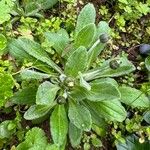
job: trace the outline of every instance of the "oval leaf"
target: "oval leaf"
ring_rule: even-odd
[[[67,32],[65,31],[67,30],[62,29],[60,30],[56,33],[50,32],[45,33],[45,34],[46,39],[50,42],[51,45],[52,43],[52,47],[56,50],[57,53],[61,55],[64,50],[69,43],[69,36]]]
[[[78,16],[76,28],[75,30],[76,34],[80,32],[78,31],[82,31],[80,30],[86,26],[86,25],[91,23],[95,23],[96,13],[95,9],[93,5],[94,4],[89,4],[91,3],[88,4],[85,6],[84,7],[81,11],[79,15]]]
[[[29,104],[34,104],[36,100],[36,96],[37,88],[36,86],[31,86],[33,87],[28,87],[21,90],[15,93],[14,94],[12,98],[11,96],[11,101],[16,104],[20,104],[24,105]]]
[[[64,105],[57,105],[52,113],[51,117],[50,118],[50,123],[52,138],[54,142],[54,144],[55,144],[60,147],[61,146],[64,144],[68,130],[68,121]]]
[[[121,93],[121,101],[126,104],[133,107],[142,107],[146,108],[150,107],[150,102],[148,98],[149,97],[145,97],[147,96],[139,90],[137,90],[137,89],[125,86],[121,86],[123,87],[119,87],[119,89]]]
[[[33,70],[25,69],[21,71],[21,78],[24,80],[30,80],[35,79],[39,80],[46,79],[50,77],[51,77],[51,75],[43,73],[38,72]]]
[[[124,108],[118,100],[109,100],[111,101],[105,100],[107,101],[95,102],[87,101],[87,102],[91,108],[93,108],[95,110],[96,114],[98,114],[106,119],[106,120],[110,121],[114,121],[123,122],[121,121],[125,120],[126,116],[126,112]]]
[[[69,103],[69,110],[68,115],[71,122],[73,124],[78,128],[85,131],[90,131],[92,123],[91,115],[88,109],[85,107],[81,105],[71,101]]]
[[[76,146],[80,145],[81,140],[82,136],[82,130],[79,129],[71,123],[69,123],[69,137],[72,147],[78,147]]]
[[[29,59],[33,60],[32,57],[48,65],[55,70],[60,73],[62,73],[61,67],[60,69],[49,57],[45,51],[41,48],[40,44],[37,43],[31,40],[25,38],[21,38],[19,39],[13,40],[14,42],[9,45],[10,49],[10,51],[14,56],[14,52],[12,51],[15,51],[15,56],[19,57],[21,60],[21,58],[24,59],[26,58]],[[21,54],[21,56],[17,55],[17,53]],[[19,48],[19,52],[17,51]],[[23,54],[23,58],[22,56]],[[24,57],[25,55],[25,58]]]
[[[86,68],[87,62],[87,53],[86,48],[81,46],[82,47],[80,47],[76,50],[74,51],[72,55],[68,58],[65,68],[65,73],[70,76],[75,77],[77,76],[79,72],[83,72]]]
[[[89,85],[91,85],[91,89],[89,93],[89,95],[87,95],[87,99],[93,101],[98,101],[109,100],[120,99],[121,96],[118,88],[114,85],[109,82],[100,80],[95,80],[94,82]]]
[[[49,113],[49,112],[52,107],[43,105],[33,105],[25,112],[24,117],[26,120],[32,120],[37,119],[43,117],[48,113]]]
[[[57,93],[57,92],[60,88],[56,85],[49,83],[51,82],[46,81],[40,85],[37,92],[36,97],[36,104],[39,105],[52,105]]]
[[[87,81],[100,78],[105,77],[116,77],[128,74],[134,71],[135,69],[134,65],[129,61],[128,60],[126,57],[123,57],[119,58],[115,58],[119,63],[120,61],[120,64],[117,69],[113,69],[111,68],[109,63],[113,60],[112,59],[105,61],[101,67],[90,70],[86,73],[83,74],[84,79]]]
[[[96,29],[95,24],[89,24],[83,28],[77,35],[75,39],[74,47],[76,48],[80,48],[78,47],[83,46],[87,48],[90,46],[94,39],[96,33]]]

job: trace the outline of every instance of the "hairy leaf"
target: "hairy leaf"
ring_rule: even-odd
[[[90,70],[87,72],[83,74],[84,79],[88,81],[91,80],[100,78],[105,77],[116,77],[128,74],[134,71],[135,69],[134,65],[129,61],[128,60],[126,57],[122,57],[120,58],[116,58],[120,63],[118,67],[119,68],[113,69],[110,67],[110,62],[112,61],[111,59],[104,62],[102,66],[101,67]]]
[[[46,32],[45,35],[46,39],[51,43],[53,48],[55,49],[57,53],[61,55],[63,51],[64,51],[66,47],[69,43],[69,36],[67,32],[65,31],[67,30],[62,29],[60,30],[56,33],[50,32]]]
[[[112,101],[105,100],[107,101],[95,102],[87,101],[88,105],[95,110],[96,113],[103,117],[107,120],[111,121],[115,121],[122,122],[124,119],[125,121],[126,116],[126,112],[124,108],[118,100],[110,100]]]
[[[69,137],[72,147],[76,147],[80,144],[82,136],[82,130],[77,128],[76,126],[71,123],[69,123]]]
[[[45,105],[47,106],[43,105],[33,105],[25,112],[24,117],[26,120],[33,120],[43,117],[51,111],[49,110],[53,107],[51,106],[49,106]]]
[[[10,100],[14,103],[17,104],[27,105],[25,104],[31,105],[29,104],[34,104],[36,100],[36,96],[37,88],[36,86],[31,86],[33,87],[27,87],[18,91],[15,93],[14,92],[13,98],[12,96]]]
[[[21,78],[24,80],[30,80],[35,79],[39,80],[46,79],[51,77],[51,75],[43,73],[38,72],[33,70],[25,69],[21,71]]]
[[[95,24],[89,24],[83,28],[77,35],[75,39],[74,46],[76,48],[80,48],[78,47],[83,46],[87,48],[91,45],[94,39],[96,33],[96,29]]]
[[[76,103],[70,100],[69,103],[69,110],[68,115],[71,122],[73,124],[78,128],[85,131],[90,131],[92,123],[91,115],[88,109],[82,105]]]
[[[104,21],[100,21],[97,28],[97,37],[98,37],[103,34],[107,34],[110,35],[111,28],[109,27],[108,23]]]
[[[96,61],[96,59],[98,56],[102,51],[106,45],[106,43],[101,43],[100,40],[97,40],[89,50],[88,53],[88,66],[87,64],[88,67],[86,68],[90,68],[91,64],[95,61]]]
[[[66,139],[66,137],[68,130],[68,121],[64,105],[57,105],[52,113],[51,117],[50,118],[50,123],[52,138],[55,144],[60,147],[61,146],[63,145]]]
[[[60,68],[50,59],[45,51],[41,48],[40,44],[37,43],[28,39],[22,38],[14,40],[9,45],[10,53],[14,56],[20,59],[25,59],[29,60],[27,59],[34,61],[35,59],[38,60],[48,65],[55,70],[60,73],[62,72]],[[33,57],[34,59],[32,59]]]
[[[65,73],[69,76],[75,77],[77,76],[79,72],[83,72],[86,68],[87,62],[87,53],[86,48],[81,46],[82,47],[80,47],[76,50],[74,51],[72,55],[68,58],[65,68]]]
[[[108,100],[110,101],[115,99],[119,99],[121,96],[118,88],[109,82],[100,80],[96,80],[89,85],[91,85],[91,89],[89,93],[89,95],[87,95],[87,99],[93,101],[99,101]]]
[[[36,104],[39,105],[53,105],[54,100],[56,96],[57,92],[60,88],[58,86],[51,83],[47,81],[46,81],[40,85],[37,92],[36,97]]]
[[[137,90],[137,89],[125,86],[121,86],[120,88],[119,86],[119,89],[121,93],[121,101],[126,104],[133,107],[139,107],[150,108],[150,101],[146,95],[139,90]]]
[[[76,34],[80,32],[86,25],[91,23],[95,23],[96,14],[95,9],[93,5],[94,4],[90,4],[90,3],[86,5],[81,11],[78,17],[77,21],[76,30],[75,28]]]

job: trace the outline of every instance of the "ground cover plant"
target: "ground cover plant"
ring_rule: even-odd
[[[111,27],[110,21],[98,20],[97,13],[102,13],[103,18],[104,7],[99,8],[88,1],[58,1],[36,1],[36,4],[32,1],[9,1],[1,0],[2,6],[6,5],[8,9],[7,15],[7,19],[4,17],[1,23],[0,46],[0,53],[1,57],[0,66],[0,81],[1,85],[0,90],[0,149],[23,150],[33,149],[40,150],[53,150],[82,149],[86,150],[93,149],[115,149],[119,150],[126,149],[138,149],[140,150],[149,149],[150,145],[149,141],[150,139],[150,112],[150,103],[149,96],[150,92],[149,73],[150,68],[149,55],[150,46],[147,44],[141,44],[136,46],[139,58],[136,61],[129,58],[127,53],[122,52],[112,55],[117,49],[116,44],[121,42],[116,41],[115,46],[112,42],[113,38],[116,34],[115,28]],[[119,10],[129,3],[129,7],[135,6],[136,10],[141,12],[137,19],[131,13],[129,19],[123,14],[127,21],[134,18],[136,21],[143,15],[147,15],[149,7],[149,2],[145,3],[136,2],[135,5],[128,1],[119,1]],[[138,81],[138,75],[141,76],[140,71],[145,73],[143,81]],[[106,3],[107,8],[114,2]],[[104,13],[108,20],[110,14]],[[124,31],[121,25],[119,30]],[[145,12],[140,11],[146,7]],[[49,11],[51,16],[48,20]],[[117,4],[114,9],[118,9]],[[98,1],[93,4],[99,4]],[[58,9],[61,15],[57,13]],[[63,10],[66,5],[67,9]],[[68,18],[72,15],[72,19]]]

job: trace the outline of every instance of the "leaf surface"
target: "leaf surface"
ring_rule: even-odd
[[[89,24],[83,28],[77,35],[75,39],[74,46],[75,48],[79,48],[81,46],[85,46],[83,47],[88,48],[92,43],[94,39],[96,33],[96,29],[95,24]]]
[[[80,30],[83,29],[86,25],[91,23],[95,23],[96,13],[95,9],[93,5],[94,4],[89,4],[91,3],[88,4],[81,10],[79,15],[78,16],[76,28],[75,32],[76,30],[76,34],[80,32],[78,31],[82,31]]]
[[[121,101],[126,104],[133,107],[137,107],[150,108],[150,102],[148,98],[149,97],[145,97],[147,96],[139,90],[137,90],[137,89],[125,86],[121,86],[120,88],[119,86],[119,89],[121,93]]]
[[[13,95],[13,90],[12,90],[14,85],[14,81],[11,75],[5,72],[0,72],[0,107],[4,106],[6,102],[8,99],[9,98]]]
[[[51,115],[50,119],[50,123],[52,138],[55,144],[60,147],[61,146],[63,145],[66,139],[66,137],[68,130],[68,121],[64,105],[57,105]]]
[[[33,87],[27,87],[18,91],[15,93],[14,92],[13,98],[12,96],[10,100],[14,103],[17,104],[19,104],[24,105],[29,104],[27,105],[34,104],[36,100],[36,96],[37,88],[36,86],[31,86]]]
[[[83,74],[84,79],[87,81],[100,78],[105,77],[116,77],[128,74],[134,71],[135,69],[134,65],[129,61],[128,60],[126,57],[122,57],[120,58],[116,58],[118,62],[119,60],[120,64],[117,69],[112,69],[110,66],[110,62],[112,61],[111,59],[104,62],[101,67],[100,67],[93,69],[90,70]]]
[[[38,72],[33,70],[25,69],[21,71],[21,78],[24,80],[33,80],[34,79],[39,80],[46,79],[50,77],[51,77],[51,75],[43,73]]]
[[[105,100],[107,101],[95,102],[87,101],[87,102],[91,108],[93,108],[97,114],[98,114],[105,118],[106,120],[110,121],[114,121],[123,122],[121,121],[125,120],[126,116],[126,112],[124,108],[118,100],[110,100],[112,101]]]
[[[43,117],[50,112],[50,108],[51,110],[52,106],[51,107],[46,105],[47,106],[43,105],[33,105],[25,112],[24,117],[26,120],[33,120]]]
[[[78,147],[76,146],[80,145],[81,140],[82,136],[82,130],[78,129],[76,126],[71,123],[69,123],[69,137],[71,144],[73,147]]]
[[[65,68],[65,73],[69,76],[75,77],[77,76],[79,72],[83,72],[86,68],[87,62],[87,52],[85,47],[79,47],[78,49],[74,51],[72,55],[68,58]]]
[[[74,102],[70,101],[69,104],[69,110],[68,115],[71,122],[73,124],[78,128],[85,131],[90,131],[92,123],[91,115],[88,109],[82,105],[78,104]]]
[[[91,85],[91,89],[90,91],[88,96],[87,94],[87,99],[93,101],[99,101],[108,100],[110,101],[116,99],[120,99],[121,96],[118,88],[109,82],[100,80],[96,80],[89,85]]]
[[[150,70],[150,56],[148,56],[145,61],[146,68],[147,68],[149,72]]]
[[[62,29],[60,30],[56,33],[50,32],[46,32],[45,35],[46,38],[59,55],[63,54],[62,53],[69,43],[69,36],[67,32],[65,31],[67,30]]]
[[[54,100],[58,91],[60,88],[58,86],[51,83],[47,81],[46,81],[42,83],[39,87],[37,91],[36,98],[36,104],[39,105],[53,105]]]

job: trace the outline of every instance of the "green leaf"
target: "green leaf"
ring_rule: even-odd
[[[80,76],[80,86],[85,88],[86,90],[90,91],[91,89],[91,87],[89,83],[85,81],[81,73]]]
[[[95,39],[96,41],[90,49],[89,48],[88,55],[88,68],[90,68],[91,64],[95,61],[96,61],[97,58],[104,49],[106,45],[106,43],[101,43],[99,37],[101,36],[99,35],[106,34],[109,36],[110,34],[110,28],[107,22],[103,21],[100,21],[98,25]]]
[[[0,3],[0,24],[2,24],[7,21],[10,21],[8,20],[12,17],[11,16],[10,14],[14,5],[14,1],[10,0],[1,0]]]
[[[143,143],[139,143],[138,137],[134,135],[126,137],[126,142],[124,143],[119,143],[116,145],[117,149],[118,150],[148,150],[150,148],[149,144],[150,146],[150,142],[148,141],[147,141]]]
[[[60,147],[61,146],[62,146],[65,141],[68,130],[68,121],[64,105],[57,105],[51,115],[50,119],[50,123],[52,138],[54,142],[54,144],[55,144]]]
[[[96,28],[95,24],[89,24],[85,26],[77,35],[74,42],[74,46],[75,48],[79,48],[80,46],[84,46],[85,48],[89,48],[89,45],[90,47],[94,39],[96,32]]]
[[[69,103],[69,110],[68,115],[71,122],[73,124],[78,128],[85,131],[90,131],[92,123],[91,115],[89,110],[87,108],[80,104],[78,104],[70,100]]]
[[[150,111],[147,111],[144,115],[143,117],[146,122],[150,124]]]
[[[6,120],[1,123],[0,124],[0,139],[10,138],[15,131],[15,129],[9,130],[8,128],[9,124],[13,123],[14,122],[10,120]]]
[[[16,150],[45,150],[47,145],[48,144],[47,139],[43,130],[37,127],[35,127],[33,128],[27,132],[25,137],[25,141],[21,143],[17,146]]]
[[[24,60],[27,60],[28,62],[32,62],[34,67],[42,71],[46,72],[51,73],[50,66],[49,66],[46,64],[42,62],[31,56],[27,53],[26,53],[19,43],[18,44],[18,40],[14,40],[14,39],[10,41],[8,45],[9,53],[10,51],[11,56],[15,57],[16,59],[22,62],[24,62]]]
[[[62,29],[60,30],[56,33],[50,32],[46,32],[45,35],[46,39],[52,44],[52,46],[60,56],[69,43],[69,36],[67,32],[65,31],[67,30]]]
[[[76,146],[80,145],[81,140],[82,136],[82,130],[79,129],[71,123],[69,123],[69,137],[72,147],[78,147]]]
[[[112,101],[105,100],[107,101],[95,102],[87,101],[88,105],[95,110],[95,112],[106,119],[106,120],[110,121],[114,121],[123,122],[121,121],[125,120],[126,116],[126,112],[124,108],[118,100],[110,100]]]
[[[128,4],[128,1],[126,0],[120,0],[118,1],[124,4]]]
[[[147,68],[149,72],[150,70],[150,56],[148,56],[145,61],[146,68]]]
[[[25,15],[28,16],[33,16],[37,14],[35,13],[37,13],[41,10],[49,9],[50,8],[54,6],[58,1],[59,0],[25,0],[27,1],[23,1],[23,3],[25,7]]]
[[[133,107],[138,107],[149,108],[150,106],[150,102],[147,96],[139,90],[137,90],[137,89],[125,86],[121,86],[120,88],[119,86],[119,89],[121,93],[121,101],[126,104]]]
[[[72,91],[70,93],[70,97],[73,99],[78,99],[76,100],[80,101],[86,98],[86,95],[90,94],[89,93],[89,91],[83,87],[79,86],[74,86],[76,87],[73,87]]]
[[[7,41],[6,37],[2,34],[0,34],[0,54],[1,56],[4,52],[4,48],[5,49],[7,45]]]
[[[97,37],[98,37],[103,34],[107,34],[110,35],[111,29],[108,24],[108,23],[104,21],[100,21],[97,28]]]
[[[89,50],[88,53],[88,66],[87,64],[88,67],[86,68],[90,68],[91,64],[95,61],[96,61],[96,59],[105,47],[106,45],[106,43],[101,43],[99,39],[98,39]]]
[[[77,35],[86,25],[91,23],[95,23],[96,14],[95,9],[93,5],[94,4],[89,4],[91,3],[88,4],[83,8],[78,16],[76,28],[75,31]]]
[[[118,88],[114,85],[109,82],[102,80],[96,80],[89,85],[91,85],[91,89],[89,93],[89,95],[87,95],[87,99],[93,101],[99,101],[108,100],[110,101],[116,99],[120,99],[121,96]]]
[[[14,81],[11,75],[5,72],[0,72],[0,86],[1,84],[0,89],[0,107],[4,106],[8,98],[10,98],[13,94],[13,90],[12,90],[14,85]]]
[[[62,73],[61,67],[60,69],[49,57],[45,51],[41,48],[40,44],[37,43],[28,39],[22,38],[19,39],[13,40],[9,45],[10,53],[15,56],[19,57],[21,59],[25,59],[26,58],[27,59],[33,60],[32,57],[39,61],[43,62],[43,63],[48,65],[55,70],[60,73]],[[20,53],[21,55],[21,56],[19,55]],[[24,58],[24,55],[26,57]]]
[[[85,100],[84,103],[85,107],[87,107],[91,114],[92,120],[92,124],[94,124],[101,128],[104,128],[102,129],[106,128],[106,123],[103,117],[95,108],[90,106],[90,104],[88,104]]]
[[[36,104],[39,105],[49,105],[49,106],[53,105],[54,100],[58,91],[60,88],[58,86],[51,83],[47,81],[46,81],[40,85],[37,92],[36,97]]]
[[[51,106],[49,106],[45,105],[47,106],[43,105],[33,105],[25,112],[24,117],[26,120],[33,120],[43,117],[51,111],[49,110],[53,107]]]
[[[36,100],[36,96],[37,88],[36,86],[31,86],[33,87],[27,87],[18,91],[19,92],[14,93],[13,98],[12,96],[10,100],[12,103],[24,105],[29,104],[27,105],[34,104]]]
[[[119,66],[117,67],[119,68],[113,69],[110,67],[110,63],[112,60],[112,59],[105,61],[102,66],[94,69],[90,70],[87,72],[83,74],[84,79],[87,81],[100,78],[105,77],[116,77],[128,74],[134,71],[135,69],[134,65],[129,61],[128,60],[126,57],[123,57],[119,58],[114,58],[119,62],[120,62]]]
[[[65,68],[65,73],[70,76],[75,77],[77,76],[79,72],[83,72],[86,68],[87,62],[87,52],[85,48],[86,47],[82,47],[82,46],[80,47],[72,53],[72,55],[68,58]]]
[[[34,79],[39,80],[47,79],[51,77],[51,75],[43,73],[38,72],[33,70],[25,69],[21,71],[21,78],[24,80],[30,80]]]
[[[98,148],[99,147],[103,147],[102,141],[98,138],[92,138],[92,144],[93,146]]]
[[[48,144],[46,148],[46,150],[65,150],[66,144],[66,139],[65,141],[61,147],[56,145],[57,144]]]
[[[58,1],[59,0],[34,0],[36,2],[40,5],[42,9],[48,9],[54,6]],[[33,0],[29,0],[32,1],[33,1]]]

